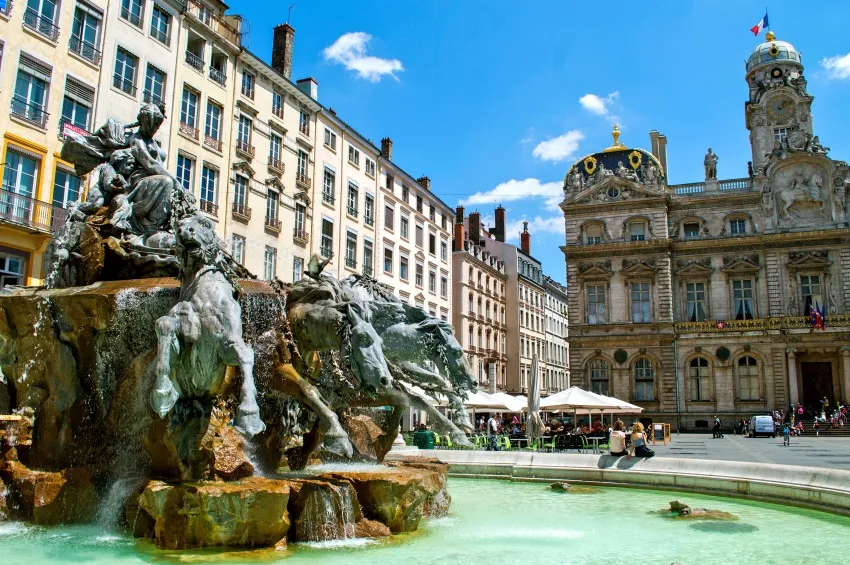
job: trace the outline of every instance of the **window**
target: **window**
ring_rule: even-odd
[[[393,263],[393,249],[385,246],[384,251],[384,272],[390,274],[392,273]]]
[[[265,246],[264,261],[264,279],[268,281],[273,281],[276,277],[276,271],[277,251],[274,247],[268,246]]]
[[[279,214],[280,198],[279,193],[275,190],[268,189],[266,203],[266,208],[265,225],[273,229],[280,230],[280,223],[278,219]]]
[[[385,188],[391,192],[394,192],[394,179],[393,175],[390,174],[386,174],[385,183]]]
[[[447,220],[445,214],[442,214],[441,212],[441,228],[444,230],[448,229],[447,228]]]
[[[733,301],[735,320],[754,319],[753,308],[753,281],[749,279],[739,280],[733,280]]]
[[[202,167],[201,190],[200,199],[202,203],[201,209],[204,208],[203,202],[214,205],[217,203],[218,174],[218,170],[205,165]],[[209,212],[211,210],[204,210]]]
[[[800,275],[800,286],[802,293],[804,308],[804,315],[808,317],[811,316],[812,309],[826,311],[825,309],[820,278],[820,275]]]
[[[177,157],[177,178],[187,192],[192,193],[192,176],[194,164],[193,160],[181,154]]]
[[[746,233],[746,219],[731,219],[730,222],[730,233],[734,235],[742,234]]]
[[[424,230],[423,226],[417,224],[416,229],[416,238],[415,242],[418,247],[422,247],[423,245],[424,234]]]
[[[429,292],[434,293],[436,293],[436,272],[432,270],[432,271],[429,272]]]
[[[282,139],[279,135],[272,133],[269,137],[269,165],[280,170],[282,168],[281,155]]]
[[[605,286],[601,285],[589,285],[586,290],[587,296],[587,308],[588,324],[604,324],[606,320]]]
[[[298,282],[303,279],[304,259],[299,257],[294,257],[293,262],[293,282]]]
[[[405,239],[409,239],[409,217],[403,214],[400,219],[400,225],[401,237]]]
[[[760,400],[759,367],[756,359],[749,356],[745,356],[738,359],[736,366],[739,400],[746,400],[755,401]]]
[[[220,141],[221,139],[221,124],[223,111],[222,107],[212,102],[208,101],[206,115],[205,135],[210,139]]]
[[[385,206],[385,228],[391,231],[395,230],[394,229],[394,207],[389,205]]]
[[[335,201],[334,191],[335,193],[335,173],[327,167],[324,169],[323,184],[323,201],[333,205]]]
[[[337,137],[335,133],[328,128],[325,128],[324,137],[324,144],[331,149],[335,151],[336,149],[336,145]]]
[[[706,308],[706,302],[705,283],[701,282],[691,282],[686,284],[686,297],[687,321],[694,322],[698,322],[705,321],[707,317]]]
[[[0,252],[0,288],[10,285],[17,285],[19,286],[24,284],[24,269],[26,262],[26,258],[21,256],[6,252]]]
[[[46,111],[47,98],[52,70],[49,66],[21,53],[19,68],[11,108],[11,114],[45,128],[48,116]]]
[[[170,33],[171,15],[155,3],[152,10],[150,35],[154,38],[167,46],[170,42]]]
[[[143,97],[144,102],[150,102],[156,104],[163,104],[165,99],[166,75],[164,72],[152,65],[148,64],[147,67]]]
[[[376,166],[375,161],[367,157],[365,159],[365,171],[367,175],[374,178],[376,173]]]
[[[402,187],[402,201],[406,204],[408,203],[409,199],[409,188],[408,186],[403,184]]]
[[[360,155],[360,151],[350,145],[349,148],[349,152],[348,159],[350,163],[359,168]]]
[[[193,128],[197,128],[197,110],[199,97],[196,92],[184,86],[181,102],[181,107],[180,120],[181,124],[185,124]],[[207,127],[209,129],[209,121]]]
[[[690,223],[685,223],[683,227],[684,233],[684,238],[698,238],[700,230],[700,224],[695,222]]]
[[[80,196],[80,178],[72,173],[62,168],[57,167],[54,178],[53,201],[53,206],[62,208],[66,208],[68,204],[78,201]]]
[[[591,391],[597,394],[609,395],[610,389],[609,367],[606,361],[598,359],[591,361],[589,366],[591,389]]]
[[[347,213],[351,216],[356,218],[358,215],[358,186],[349,180],[348,191],[348,204]]]
[[[711,393],[710,372],[708,360],[702,357],[698,357],[691,360],[689,364],[688,374],[689,382],[689,397],[690,401],[707,401],[711,400]]]
[[[374,223],[374,198],[371,194],[366,194],[365,198],[364,211],[364,218],[366,226],[372,226]]]
[[[120,17],[126,20],[132,24],[140,28],[142,27],[142,22],[143,0],[122,0],[121,3]]]
[[[788,134],[787,128],[784,127],[780,128],[773,128],[774,138],[775,142],[779,142],[780,144],[784,143],[787,137],[787,132]]]
[[[113,81],[113,86],[118,89],[132,96],[136,96],[136,79],[139,62],[138,58],[122,48],[118,48],[116,57]]]
[[[75,10],[74,19],[72,25],[72,35],[69,44],[70,50],[92,63],[96,64],[100,63],[101,52],[98,48],[100,41],[102,18],[102,13],[92,10],[86,5],[78,5]]]
[[[331,258],[333,251],[333,222],[326,218],[322,218],[322,228],[320,250],[321,255],[326,258]]]
[[[247,151],[251,144],[253,124],[252,120],[246,116],[243,115],[239,117],[237,136],[237,148]]]
[[[306,206],[298,202],[295,207],[295,224],[294,228],[296,236],[302,239],[306,239],[305,225],[306,215]]]
[[[231,254],[233,258],[238,264],[243,265],[244,263],[246,242],[245,238],[236,234],[232,234],[231,249]]]
[[[654,401],[654,368],[651,360],[646,358],[641,358],[635,361],[634,366],[635,394],[635,399],[639,401]]]
[[[435,208],[433,204],[429,204],[429,217],[431,221],[435,221],[436,219],[436,215]]]
[[[348,231],[346,235],[345,266],[352,269],[356,269],[357,237],[356,232]]]
[[[3,175],[3,190],[17,194],[27,198],[33,198],[37,184],[40,161],[9,149],[6,154],[6,161]],[[28,201],[17,199],[11,200],[7,195],[0,202],[0,215],[30,220],[32,212],[32,208]]]
[[[651,320],[651,308],[649,292],[650,282],[633,282],[631,286],[632,312],[632,319],[633,323],[649,323]]]
[[[251,73],[247,71],[243,71],[242,76],[241,93],[249,98],[253,99],[255,90],[255,76]]]
[[[474,298],[472,293],[470,293],[468,299],[468,313],[472,314],[473,312],[474,314]]]
[[[363,275],[371,276],[373,272],[373,246],[372,241],[368,239],[364,239],[363,262]]]
[[[280,118],[283,118],[284,107],[283,96],[278,90],[273,90],[272,95],[272,111],[274,115]]]
[[[420,288],[423,287],[424,281],[423,282],[424,274],[424,265],[421,263],[417,263],[415,269],[415,285]],[[472,305],[470,302],[470,312],[472,312]],[[472,300],[472,296],[470,294],[470,300]]]
[[[435,234],[431,233],[429,233],[429,253],[432,255],[436,255],[436,238]]]
[[[602,235],[602,227],[598,225],[590,226],[585,228],[585,244],[597,244],[601,243]]]
[[[308,113],[302,110],[299,116],[299,132],[309,137],[310,131],[310,117]]]
[[[248,215],[247,206],[247,200],[248,180],[246,177],[236,174],[234,181],[234,211],[244,215]]]
[[[401,279],[406,281],[409,277],[409,258],[401,254],[400,259],[400,266],[399,275]]]
[[[443,261],[447,261],[447,253],[448,249],[447,242],[445,241],[441,241],[441,247],[440,256]]]
[[[443,298],[447,298],[448,292],[448,281],[447,277],[443,276],[441,276],[441,295]]]
[[[629,231],[630,241],[645,241],[645,224],[642,222],[633,222],[629,224]]]
[[[94,89],[67,76],[66,81],[62,112],[62,123],[72,125],[83,130],[88,130],[92,113],[92,109],[95,95]]]
[[[423,199],[421,195],[417,194],[416,197],[416,208],[417,212],[422,213],[423,209]]]
[[[304,150],[299,149],[297,154],[296,173],[296,180],[303,182],[308,182],[308,155]]]

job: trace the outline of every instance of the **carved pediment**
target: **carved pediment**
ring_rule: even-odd
[[[744,273],[752,273],[760,270],[760,259],[758,255],[747,255],[743,256],[728,256],[723,258],[724,265],[721,270],[725,273],[729,274]]]
[[[635,260],[624,259],[622,262],[622,267],[621,272],[630,277],[654,277],[658,270],[656,261],[652,259],[644,260],[643,259]]]
[[[248,162],[244,161],[238,161],[232,165],[233,170],[241,172],[248,176],[253,178],[255,173],[254,169],[250,166]]]
[[[311,207],[311,200],[309,196],[306,192],[302,190],[296,193],[293,198],[297,201],[301,201],[305,203],[307,207]]]
[[[582,262],[577,264],[579,276],[583,278],[610,278],[613,273],[611,261],[592,262]]]
[[[587,187],[581,192],[565,201],[566,205],[579,204],[592,204],[624,201],[642,198],[656,197],[663,194],[663,192],[629,180],[614,176],[609,176],[594,184]]]
[[[267,186],[275,189],[279,191],[283,191],[284,187],[283,183],[276,177],[270,177],[266,179],[265,184]]]
[[[831,266],[833,262],[828,259],[828,251],[811,251],[791,252],[789,255],[788,268],[794,270],[805,270],[809,269],[816,270],[822,270]]]
[[[676,276],[691,277],[708,277],[714,270],[711,266],[711,261],[709,257],[691,260],[681,260],[677,261],[677,268],[675,272]]]

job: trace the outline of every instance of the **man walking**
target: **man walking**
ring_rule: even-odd
[[[499,421],[495,415],[491,415],[487,423],[488,443],[487,451],[498,451],[499,448],[497,440],[497,436],[499,429]]]
[[[724,437],[722,433],[721,428],[722,423],[718,416],[714,416],[714,436],[712,437],[718,438],[722,438]]]
[[[786,422],[783,427],[783,446],[790,446],[790,427],[788,423]]]

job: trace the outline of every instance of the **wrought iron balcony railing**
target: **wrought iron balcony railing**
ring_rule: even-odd
[[[205,64],[203,58],[190,51],[186,51],[185,58],[186,63],[190,66],[203,73],[204,66]]]
[[[69,41],[69,47],[70,51],[95,65],[99,65],[102,58],[102,53],[94,44],[89,43],[74,34]]]
[[[253,86],[249,86],[245,84],[244,83],[241,87],[241,93],[245,96],[253,100],[254,98],[255,93],[255,89]]]
[[[295,241],[306,245],[309,241],[309,233],[302,229],[295,228],[294,231],[293,237]]]
[[[359,213],[357,208],[356,207],[348,206],[347,209],[347,214],[353,218],[357,218]]]
[[[179,129],[180,133],[197,140],[199,137],[199,128],[195,127],[184,122],[180,122]]]
[[[46,233],[57,233],[67,222],[68,213],[65,209],[18,194],[5,187],[0,192],[0,220],[34,229]]]
[[[52,41],[57,41],[59,34],[59,27],[55,25],[52,19],[45,17],[35,10],[28,7],[24,14],[23,21],[23,26],[39,33]]]
[[[282,230],[282,224],[281,220],[277,219],[276,217],[272,217],[266,216],[265,219],[265,229],[278,233]]]
[[[246,222],[250,220],[251,216],[251,208],[246,206],[245,204],[241,204],[234,202],[232,206],[232,213],[235,219],[238,219]]]
[[[225,86],[227,78],[226,73],[215,68],[210,65],[209,71],[209,75],[211,79],[222,86]]]
[[[30,103],[20,98],[13,97],[11,104],[11,114],[16,117],[41,128],[45,128],[50,114],[46,112],[43,105]]]
[[[254,158],[255,152],[255,148],[247,142],[242,140],[237,140],[236,145],[236,151],[243,156],[250,159]]]
[[[120,17],[126,20],[137,27],[141,28],[142,24],[141,15],[133,13],[130,9],[123,5],[120,12]]]
[[[137,93],[137,88],[132,80],[124,78],[124,77],[116,73],[113,77],[113,86],[118,89],[130,95],[135,97]]]
[[[304,173],[299,172],[296,176],[296,183],[303,186],[305,188],[310,188],[311,184],[311,179]]]
[[[810,318],[803,316],[781,316],[777,317],[758,318],[743,320],[715,320],[696,322],[675,322],[674,329],[676,334],[691,333],[713,333],[759,331],[772,331],[810,328]],[[850,327],[850,314],[827,315],[826,327]]]
[[[217,151],[221,152],[223,144],[221,140],[215,138],[205,134],[204,139],[204,145],[208,147]]]
[[[280,173],[284,173],[285,169],[285,165],[280,159],[273,156],[269,156],[268,163],[268,167],[273,171]]]
[[[201,199],[199,202],[199,206],[200,210],[212,216],[217,217],[218,213],[218,205],[212,201]]]

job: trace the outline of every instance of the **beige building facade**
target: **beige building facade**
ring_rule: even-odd
[[[568,321],[568,299],[566,287],[545,274],[543,279],[545,292],[544,296],[545,360],[546,367],[543,376],[542,389],[548,391],[559,391],[570,387],[569,368]]]
[[[570,358],[573,384],[629,400],[645,408],[645,418],[677,424],[682,429],[705,429],[715,414],[727,424],[770,410],[786,410],[800,403],[814,410],[825,396],[831,403],[850,398],[850,258],[847,210],[848,164],[831,158],[813,128],[811,109],[813,97],[807,90],[800,53],[791,45],[770,35],[754,49],[746,65],[746,123],[752,147],[749,177],[718,181],[716,155],[709,149],[704,158],[705,181],[675,186],[666,183],[666,139],[654,132],[649,135],[653,152],[624,147],[616,130],[612,147],[579,160],[567,174],[562,209],[565,216]]]

